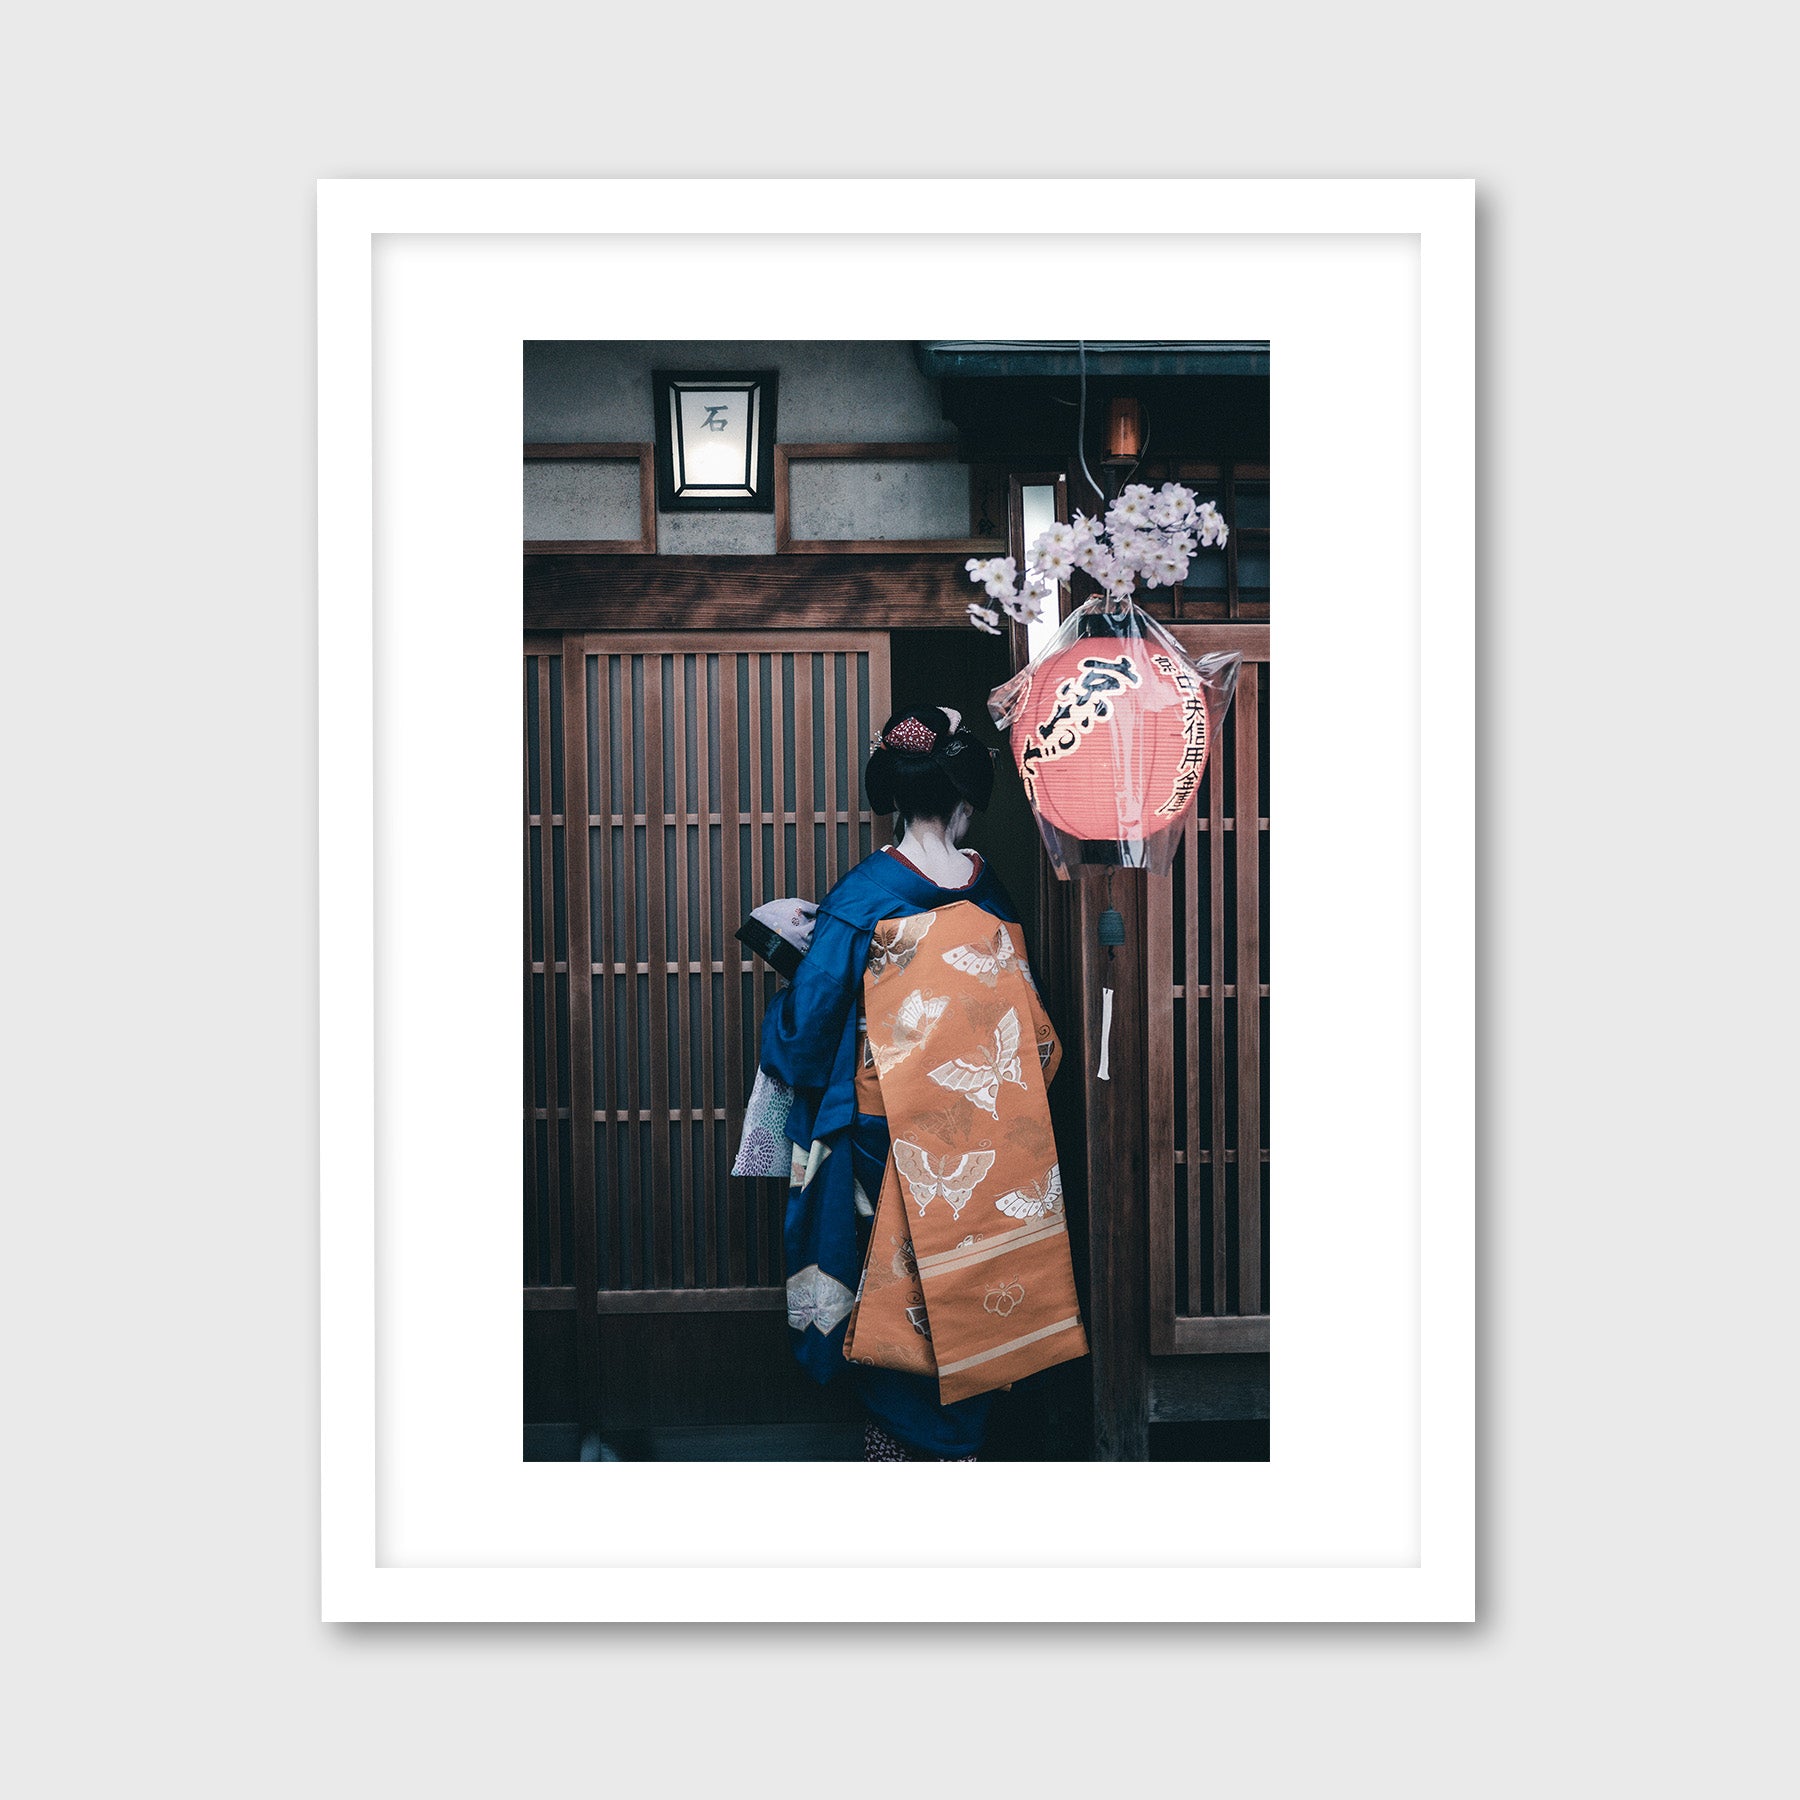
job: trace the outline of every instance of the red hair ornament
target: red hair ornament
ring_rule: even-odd
[[[1098,598],[1076,609],[1032,664],[989,696],[995,724],[1010,731],[1012,752],[1053,864],[1063,879],[1077,866],[1138,867],[1166,875],[1172,863],[1186,815],[1195,802],[1216,736],[1229,708],[1242,658],[1239,652],[1213,653],[1194,660],[1158,622],[1129,602],[1121,614],[1110,616]]]

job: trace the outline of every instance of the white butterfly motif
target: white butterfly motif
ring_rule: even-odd
[[[978,1184],[986,1177],[996,1159],[994,1150],[980,1150],[959,1154],[952,1168],[950,1152],[938,1159],[935,1168],[930,1153],[920,1146],[904,1139],[894,1142],[895,1164],[922,1219],[932,1200],[941,1196],[947,1203],[953,1217],[958,1217]]]
[[[996,1118],[999,1088],[1003,1081],[1026,1087],[1018,1052],[1020,1026],[1016,1010],[1009,1008],[995,1029],[993,1049],[983,1050],[976,1060],[955,1059],[928,1071],[930,1079],[953,1091],[962,1093],[976,1106]]]
[[[953,968],[974,976],[990,989],[996,985],[998,974],[1012,962],[1019,961],[1006,925],[1002,922],[994,939],[972,944],[959,945],[943,952],[943,960]]]
[[[999,1197],[995,1202],[997,1209],[1007,1216],[1024,1219],[1036,1218],[1062,1210],[1063,1192],[1059,1165],[1054,1162],[1043,1178]]]
[[[879,975],[891,964],[903,969],[910,963],[935,918],[935,912],[926,912],[901,920],[883,920],[875,926],[872,936],[871,952],[868,965],[870,972]]]
[[[891,1040],[884,1045],[871,1033],[870,1050],[879,1076],[885,1077],[925,1041],[941,1017],[948,1003],[948,996],[927,998],[920,989],[915,989],[888,1020],[892,1030]]]
[[[1024,1302],[1025,1290],[1021,1283],[1003,1281],[988,1289],[983,1302],[985,1310],[1003,1318]]]

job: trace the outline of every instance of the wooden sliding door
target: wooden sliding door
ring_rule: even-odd
[[[815,900],[888,836],[861,798],[868,743],[889,709],[890,664],[885,632],[534,634],[526,636],[524,1298],[527,1312],[572,1314],[573,1397],[583,1420],[602,1421],[637,1388],[645,1355],[624,1322],[656,1315],[784,1313],[781,1223],[786,1183],[745,1181],[729,1175],[755,1070],[762,1015],[776,981],[733,936],[751,908],[787,894]],[[665,1319],[655,1333],[662,1384],[729,1397],[731,1371],[669,1373],[684,1351],[677,1322]]]
[[[1268,1349],[1268,892],[1270,698],[1267,626],[1170,625],[1190,655],[1228,647],[1246,652],[1234,701],[1188,822],[1170,881],[1148,881],[1146,892],[1146,969],[1150,1335],[1152,1354]]]

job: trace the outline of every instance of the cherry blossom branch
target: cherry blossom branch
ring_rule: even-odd
[[[1028,547],[1026,581],[1021,589],[1015,558],[969,559],[965,566],[971,578],[998,607],[971,600],[967,609],[972,625],[992,635],[1001,634],[1000,615],[1029,623],[1039,620],[1055,586],[1080,569],[1094,578],[1113,605],[1124,605],[1140,583],[1150,589],[1183,583],[1196,549],[1225,546],[1229,530],[1213,501],[1198,501],[1192,490],[1170,481],[1154,492],[1146,483],[1126,486],[1101,519],[1076,513],[1073,523],[1054,523]]]

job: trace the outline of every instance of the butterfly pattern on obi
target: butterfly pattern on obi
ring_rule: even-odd
[[[1057,1154],[1055,1140],[1047,1120],[1026,1116],[1011,1121],[1002,1128],[1002,1138],[1009,1148],[1027,1161],[1029,1166],[1041,1166],[1045,1161],[1054,1162]]]
[[[1004,1194],[995,1200],[996,1209],[1011,1218],[1032,1219],[1060,1212],[1063,1206],[1063,1190],[1059,1164],[1053,1163],[1041,1179]]]
[[[991,990],[995,987],[1000,974],[1011,964],[1016,963],[1023,971],[1024,961],[1015,948],[1006,924],[1001,922],[993,939],[955,946],[942,953],[943,961],[958,971],[971,975]]]
[[[947,996],[928,997],[919,989],[914,989],[886,1022],[891,1028],[891,1036],[884,1044],[874,1032],[869,1033],[869,1049],[879,1076],[884,1078],[925,1041],[942,1016],[948,1004]]]
[[[948,1152],[936,1159],[921,1146],[901,1138],[893,1146],[895,1164],[920,1217],[924,1217],[932,1200],[943,1197],[953,1217],[958,1217],[978,1184],[985,1178],[995,1162],[995,1152],[989,1149],[958,1153]]]
[[[1002,1281],[988,1288],[983,1301],[984,1310],[1003,1318],[1024,1302],[1026,1290],[1021,1283]]]
[[[935,910],[900,919],[883,920],[874,927],[867,967],[869,972],[878,976],[891,966],[903,969],[907,967],[936,917]]]
[[[974,1059],[956,1058],[928,1071],[931,1080],[952,1091],[962,1093],[970,1102],[996,1119],[999,1088],[1005,1081],[1026,1088],[1019,1054],[1020,1023],[1016,1009],[1009,1007],[995,1028],[992,1046],[979,1049]]]

